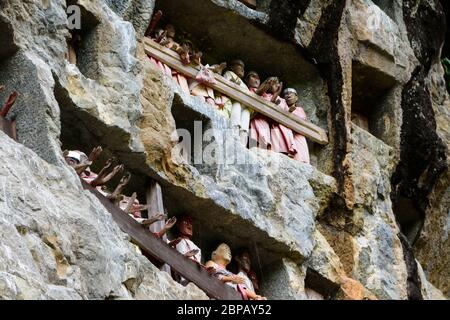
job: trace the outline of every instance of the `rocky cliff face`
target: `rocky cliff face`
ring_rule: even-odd
[[[114,154],[133,175],[128,191],[143,195],[150,179],[160,183],[168,215],[188,213],[195,217],[195,238],[207,259],[214,246],[225,240],[234,249],[248,247],[261,282],[261,293],[272,299],[307,299],[311,290],[333,299],[434,299],[449,298],[449,145],[450,104],[440,63],[445,30],[445,14],[438,0],[259,1],[256,11],[235,0],[129,0],[125,1],[5,0],[0,3],[0,84],[5,85],[0,101],[4,101],[11,90],[19,91],[20,96],[9,116],[17,120],[18,143],[0,132],[0,229],[0,298],[14,299],[207,299],[206,295],[193,284],[183,288],[138,252],[127,235],[121,232],[98,200],[82,189],[74,171],[65,165],[60,148],[88,150],[99,144],[106,150],[99,162]],[[277,75],[300,92],[300,98],[311,121],[328,131],[330,142],[327,146],[310,145],[312,164],[306,165],[269,151],[243,148],[235,137],[227,135],[225,119],[197,98],[185,94],[144,56],[143,34],[155,9],[163,10],[165,19],[189,34],[204,51],[204,60],[213,63],[239,56],[265,76]],[[70,35],[67,7],[75,3],[82,9],[76,65],[65,59]],[[179,155],[179,136],[188,133],[203,146],[202,161],[187,161]],[[356,113],[367,117],[370,128],[362,129],[351,120]],[[203,12],[204,20],[195,19],[195,12]]]

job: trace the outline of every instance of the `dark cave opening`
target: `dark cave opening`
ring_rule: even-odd
[[[386,116],[394,112],[395,105],[387,97],[396,84],[395,80],[387,75],[372,68],[363,65],[355,61],[352,66],[352,122],[369,133],[389,144],[389,139],[391,136],[389,130],[391,126],[386,123]]]
[[[167,187],[163,187],[163,194],[165,207],[169,216],[178,216],[186,214],[193,218],[193,242],[202,250],[202,262],[205,263],[211,259],[211,253],[216,249],[219,244],[224,243],[228,244],[231,250],[233,256],[240,251],[246,251],[250,253],[252,269],[256,274],[261,286],[265,281],[269,281],[267,272],[271,272],[273,268],[268,268],[276,261],[280,261],[280,254],[268,250],[261,243],[261,235],[254,234],[260,230],[256,230],[249,222],[236,217],[232,218],[224,209],[221,209],[211,203],[211,200],[195,198],[184,189],[171,186]],[[176,231],[169,231],[169,238],[173,239],[177,237]],[[236,266],[233,261],[229,266],[229,270],[236,272]]]
[[[115,140],[116,144],[122,144],[126,146],[129,143],[123,137],[122,141],[113,131],[103,127],[99,120],[74,106],[68,95],[68,92],[60,86],[58,81],[56,81],[55,92],[55,97],[60,107],[61,115],[60,113],[61,128],[60,141],[62,150],[80,150],[89,156],[90,152],[94,147],[101,146],[103,151],[99,157],[91,167],[92,171],[98,173],[109,158],[115,158],[114,166],[122,163],[126,166],[124,172],[115,176],[106,186],[108,191],[112,192],[125,172],[131,173],[131,180],[125,188],[123,193],[127,196],[131,196],[133,192],[137,193],[138,199],[141,204],[145,204],[147,188],[152,178],[144,175],[133,167],[128,164],[134,160],[127,156],[128,151],[122,151],[109,143],[110,140]],[[142,216],[146,216],[145,211]]]
[[[211,124],[210,119],[198,112],[184,105],[182,99],[177,95],[175,95],[171,111],[176,124],[177,131],[180,141],[179,139],[180,152],[186,163],[194,166],[202,164],[202,156],[204,145],[204,137],[205,131],[211,128]]]
[[[0,31],[1,29],[0,36],[0,63],[7,59],[11,57],[17,52],[19,48],[17,46],[14,42],[14,34],[13,29],[11,25],[4,17],[0,15]]]
[[[309,288],[320,294],[323,298],[327,300],[331,299],[335,296],[339,289],[339,285],[336,284],[327,279],[322,276],[317,272],[310,268],[307,269],[305,280],[305,288]]]
[[[68,58],[69,62],[75,64],[83,75],[88,78],[96,80],[99,76],[99,69],[97,56],[98,52],[97,48],[94,44],[99,42],[98,26],[100,22],[93,14],[80,5],[77,6],[81,11],[81,29],[75,29],[70,30],[71,38],[68,42],[69,51],[68,54]],[[67,5],[69,6],[77,3],[75,0],[68,0]]]
[[[401,231],[405,236],[410,244],[414,244],[419,235],[423,225],[425,217],[423,211],[418,208],[416,203],[412,199],[402,196],[398,196],[393,204],[393,210],[395,215]]]

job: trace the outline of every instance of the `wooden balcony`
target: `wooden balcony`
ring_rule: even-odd
[[[148,229],[137,222],[125,212],[111,202],[94,188],[81,179],[84,189],[89,191],[95,195],[109,212],[122,231],[128,234],[131,238],[133,242],[139,246],[141,250],[158,260],[169,265],[176,272],[196,285],[210,297],[215,299],[224,300],[242,300],[241,296],[238,292],[209,274],[204,268],[193,261],[187,258],[161,240],[155,237]]]
[[[298,118],[288,112],[282,110],[276,105],[265,100],[259,96],[251,92],[244,90],[237,85],[229,81],[220,75],[215,74],[216,83],[209,86],[212,88],[234,100],[235,100],[257,112],[262,114],[285,126],[317,143],[324,145],[328,144],[328,137],[326,132],[321,128],[307,121]],[[191,65],[183,65],[178,54],[171,50],[160,45],[149,38],[144,38],[145,53],[164,63],[188,77],[195,78],[199,71],[199,67]]]

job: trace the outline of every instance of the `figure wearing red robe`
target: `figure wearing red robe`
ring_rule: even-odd
[[[256,113],[252,119],[250,123],[250,141],[256,142],[256,146],[260,148],[271,150],[272,146],[271,142],[270,129],[270,119],[260,113]],[[250,91],[257,94],[260,87],[260,77],[256,72],[252,71],[248,73],[246,79],[246,83]],[[267,95],[266,99],[272,100]]]
[[[186,77],[182,74],[175,70],[172,70],[169,66],[150,56],[149,57],[151,62],[155,64],[162,72],[173,79],[181,88],[184,93],[190,94],[188,82]],[[177,52],[180,48],[180,45],[174,41],[175,33],[175,28],[171,25],[167,25],[165,30],[160,30],[156,33],[156,37],[151,39],[158,42],[163,46]]]
[[[293,146],[294,152],[290,154],[295,160],[306,163],[310,163],[310,158],[308,146],[305,136],[291,130],[293,133]],[[287,111],[291,113],[295,116],[303,120],[307,120],[307,116],[304,110],[298,103],[298,95],[296,89],[289,88],[284,91],[284,97],[288,107]]]

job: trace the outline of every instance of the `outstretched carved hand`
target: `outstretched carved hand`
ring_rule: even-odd
[[[124,170],[124,166],[123,164],[121,165],[117,165],[104,179],[104,184],[111,180],[115,175],[123,171]]]
[[[151,216],[150,219],[155,219],[153,220],[159,221],[167,219],[167,215],[161,213],[157,213],[157,214]]]
[[[183,255],[186,256],[184,257],[190,258],[198,254],[199,252],[199,250],[198,249],[195,249],[191,250]]]
[[[98,146],[94,148],[91,152],[89,156],[89,160],[93,162],[95,161],[102,152],[103,150],[101,146]]]
[[[117,204],[122,199],[119,199],[123,196],[121,194],[124,188],[127,184],[129,181],[131,177],[131,174],[127,172],[121,179],[114,191],[114,192],[109,195],[108,194],[108,199],[109,199],[115,203]]]
[[[69,152],[70,151],[66,149],[66,150],[63,151],[63,157],[66,158],[68,156]]]
[[[147,226],[148,226],[158,221],[164,220],[168,217],[166,215],[162,214],[157,214],[147,219],[142,222],[142,225]]]
[[[166,221],[165,228],[167,228],[168,230],[170,229],[176,224],[177,220],[177,218],[175,217],[170,218],[167,222]]]
[[[161,231],[160,231],[156,234],[155,235],[156,237],[161,238],[166,234],[168,230],[169,230],[175,225],[177,220],[176,217],[173,217],[169,219],[164,226]]]
[[[121,179],[118,185],[119,188],[119,186],[123,189],[129,182],[131,178],[131,174],[128,172],[127,171]]]
[[[115,175],[124,169],[124,165],[119,165],[115,167],[114,168],[108,175],[107,170],[111,167],[114,160],[114,158],[112,158],[107,161],[105,165],[96,178],[91,182],[91,186],[95,187],[103,185],[110,181]]]
[[[107,172],[106,171],[110,169],[112,165],[115,160],[114,156],[113,158],[108,159],[106,163],[105,164],[105,165],[100,172],[99,175],[103,175]]]

